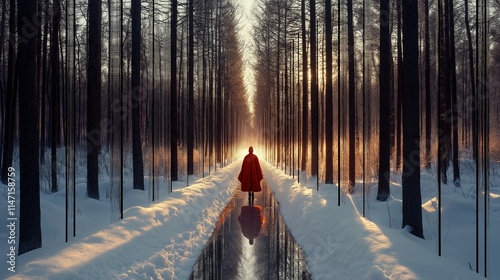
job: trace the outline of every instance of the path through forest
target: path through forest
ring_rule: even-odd
[[[307,269],[306,259],[304,254],[286,226],[281,215],[279,204],[275,199],[271,189],[264,183],[262,192],[256,193],[253,203],[249,200],[246,192],[242,192],[238,186],[231,199],[220,215],[213,233],[195,265],[190,279],[308,279],[312,279]]]

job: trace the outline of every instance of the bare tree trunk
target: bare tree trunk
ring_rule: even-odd
[[[448,5],[447,12],[449,20],[449,40],[450,74],[451,78],[450,85],[451,102],[452,118],[452,150],[453,178],[454,185],[458,187],[460,186],[459,156],[458,125],[457,91],[456,70],[455,40],[454,29],[454,10],[453,1],[448,0]]]
[[[342,56],[341,47],[341,1],[337,1],[337,189],[339,198],[338,199],[338,204],[340,207],[340,198],[341,176],[341,141],[341,131],[342,127],[341,116],[341,107],[342,109],[341,102],[342,101],[341,94],[341,54]]]
[[[449,49],[450,45],[449,36],[449,19],[447,15],[447,8],[445,3],[444,15],[438,15],[439,19],[441,22],[441,36],[437,36],[441,42],[439,50],[439,74],[441,77],[439,87],[439,93],[440,103],[439,114],[440,128],[438,131],[438,136],[441,153],[440,164],[440,169],[442,182],[447,185],[447,171],[449,166],[451,150],[451,129],[449,115],[448,113],[450,108],[450,87],[451,79],[450,81]],[[440,0],[439,5],[444,4],[441,2],[447,0]]]
[[[188,18],[189,22],[188,61],[188,107],[187,130],[187,175],[190,175],[194,173],[193,155],[194,145],[194,81],[194,15],[194,0],[189,0],[189,6],[188,10],[189,14]]]
[[[6,107],[4,102],[5,100],[5,95],[6,89],[4,85],[4,77],[3,72],[0,78],[0,124],[4,124]],[[3,0],[1,9],[0,30],[0,42],[4,42],[5,34],[5,26],[7,10],[7,0]],[[0,65],[5,65],[3,54],[4,54],[4,47],[3,44],[0,48]],[[2,139],[5,132],[5,128],[3,125],[0,129],[0,139]],[[3,143],[0,143],[0,155],[4,154],[3,153]],[[1,164],[0,167],[1,169]]]
[[[141,106],[140,102],[142,93],[141,84],[141,4],[141,0],[132,0],[131,5],[132,27],[132,70],[131,85],[132,125],[133,164],[133,173],[134,189],[144,190],[144,171],[141,136],[141,117],[140,110]]]
[[[325,24],[326,31],[325,35],[326,55],[326,83],[325,126],[326,149],[325,152],[325,183],[329,184],[333,184],[333,99],[332,76],[332,41],[331,0],[325,0],[325,16],[326,26]]]
[[[43,46],[41,62],[42,67],[41,70],[42,73],[38,76],[41,78],[41,92],[40,96],[41,100],[41,119],[40,142],[40,160],[42,164],[45,163],[46,135],[46,124],[47,126],[46,117],[46,102],[48,94],[47,95],[48,90],[47,67],[48,43],[47,45],[48,37],[48,20],[45,20],[44,26],[42,47]],[[45,4],[44,8],[47,9],[49,8],[49,1],[45,0]]]
[[[59,143],[60,123],[60,95],[59,54],[59,32],[61,16],[60,0],[53,0],[53,22],[51,38],[50,65],[51,69],[51,117],[50,124],[51,122],[51,191],[54,193],[58,191],[57,172],[57,148]]]
[[[89,23],[88,30],[88,63],[87,86],[87,194],[89,198],[99,199],[99,172],[98,159],[101,147],[101,130],[100,126],[101,104],[101,26],[102,12],[101,1],[97,0],[89,0],[88,5]]]
[[[391,145],[390,137],[391,123],[390,116],[391,72],[390,50],[391,46],[389,26],[390,14],[389,0],[380,0],[380,52],[379,75],[380,108],[379,125],[379,167],[378,176],[379,180],[378,185],[377,200],[381,201],[385,201],[390,194],[390,188],[389,184],[390,180],[390,157]]]
[[[221,18],[221,4],[219,0],[217,3],[217,10],[216,15],[217,20],[216,27],[217,45],[216,49],[217,55],[217,60],[216,91],[216,102],[215,106],[216,112],[216,136],[215,134],[216,163],[222,163],[223,159],[222,148],[222,142],[223,130],[222,126],[223,122],[222,115],[223,117],[223,88],[222,90],[223,68],[224,62],[222,59],[222,44],[223,36]]]
[[[284,36],[283,40],[284,44],[284,66],[283,92],[282,106],[283,118],[283,129],[281,145],[282,155],[282,165],[284,168],[285,173],[286,171],[286,167],[289,166],[287,161],[288,157],[287,158],[289,149],[288,144],[288,127],[289,122],[288,121],[290,117],[288,109],[289,109],[289,100],[288,93],[289,87],[288,66],[288,39],[287,32],[288,34],[287,25],[288,14],[287,16],[288,9],[285,3],[284,12],[284,25]]]
[[[425,106],[426,118],[425,133],[426,137],[425,152],[425,159],[424,163],[426,167],[429,167],[431,163],[431,143],[432,123],[431,100],[430,74],[430,42],[429,19],[429,0],[424,0],[425,24]]]
[[[171,82],[170,95],[171,131],[171,155],[170,153],[171,161],[171,181],[178,181],[178,168],[177,149],[178,135],[177,112],[177,45],[177,5],[178,7],[177,0],[172,0],[171,31]]]
[[[201,144],[202,148],[202,170],[203,178],[205,175],[205,158],[207,154],[208,150],[208,133],[209,125],[207,109],[207,74],[208,70],[207,61],[208,59],[207,48],[209,28],[208,24],[209,16],[210,9],[206,6],[204,6],[204,18],[202,30],[202,93],[202,98],[201,123],[203,127]]]
[[[402,34],[401,30],[402,26],[401,21],[401,1],[397,1],[397,39],[397,88],[397,96],[395,102],[395,118],[396,152],[396,169],[400,171],[401,165],[401,140],[402,126],[401,122],[402,114],[402,97],[404,89],[404,83],[403,62],[404,64],[402,53]]]
[[[418,10],[417,1],[409,0],[403,0],[403,32],[405,40],[403,41],[404,71],[404,80],[405,88],[403,98],[403,169],[402,177],[403,195],[403,218],[402,227],[409,226],[412,228],[411,233],[420,238],[424,238],[423,234],[421,200],[420,179],[420,159],[419,112],[420,108],[414,104],[419,104],[419,81],[414,77],[418,77]]]
[[[215,58],[215,51],[209,53],[210,66],[209,64],[209,78],[208,93],[209,97],[208,112],[208,119],[210,120],[208,129],[209,131],[208,136],[208,140],[209,170],[210,175],[210,167],[212,163],[211,161],[213,157],[214,141],[214,84]],[[210,25],[209,34],[209,40],[211,43],[214,36],[214,30],[213,25]],[[213,16],[213,10],[212,12],[213,7],[211,5],[210,19],[208,20],[212,21],[213,19],[212,14]]]
[[[1,179],[4,184],[8,184],[8,168],[12,166],[13,159],[14,137],[15,133],[16,113],[17,88],[16,65],[17,60],[16,57],[16,40],[15,36],[16,32],[16,0],[10,0],[9,15],[9,38],[8,61],[7,86],[6,107],[6,115],[4,121],[4,131],[2,164]],[[31,3],[26,3],[26,5],[31,5]],[[25,38],[20,38],[20,40],[25,40]]]
[[[316,20],[316,13],[315,0],[310,0],[310,30],[311,34],[310,38],[311,54],[310,52],[311,62],[311,151],[311,176],[318,176],[318,136],[319,132],[318,91],[318,78],[317,59]]]
[[[301,166],[301,170],[306,171],[307,162],[308,136],[308,72],[308,61],[307,57],[306,20],[306,9],[305,0],[301,0],[301,37],[302,43],[302,71],[303,75],[302,84],[302,136]]]
[[[356,129],[355,94],[355,80],[354,71],[355,73],[354,64],[354,41],[353,18],[353,5],[352,0],[347,0],[348,19],[348,50],[349,94],[349,191],[351,194],[354,190],[356,174],[355,171],[355,163],[356,141],[355,137],[356,133]]]
[[[5,0],[6,1],[2,1],[1,11],[0,28],[0,42],[4,42],[5,34],[5,29],[7,6],[7,1]],[[3,44],[0,50],[0,60],[3,66],[3,55],[4,47]],[[4,77],[0,77],[0,91],[2,91],[2,94],[4,90],[2,82]],[[3,111],[6,108],[2,108]],[[1,97],[3,98],[3,95],[0,96]],[[3,121],[3,119],[0,120],[1,121]]]
[[[280,51],[281,43],[281,10],[280,3],[278,0],[277,5],[277,26],[276,49],[277,47],[276,56],[276,104],[274,109],[276,113],[276,129],[275,142],[274,147],[276,155],[275,162],[279,168],[281,161],[281,145],[282,141],[281,136],[280,118],[282,111],[280,98],[281,94],[281,86],[280,82],[281,68],[281,49]]]
[[[23,41],[18,46],[18,53],[19,65],[23,65],[23,76],[22,83],[19,84],[19,108],[21,113],[19,125],[20,165],[19,175],[20,181],[20,194],[19,240],[18,255],[22,254],[42,246],[41,225],[39,156],[38,97],[36,86],[37,37],[37,36],[22,37],[25,36],[24,31],[25,18],[32,19],[36,15],[37,9],[37,0],[25,0],[23,1],[18,1],[18,33],[20,42]],[[40,32],[39,27],[32,24],[33,32]]]
[[[470,24],[469,19],[468,0],[464,0],[465,14],[465,22],[467,35],[468,51],[469,60],[470,76],[470,88],[472,96],[471,101],[470,108],[476,108],[476,92],[474,62],[474,51],[471,36]],[[471,110],[471,115],[472,137],[472,143],[473,159],[477,161],[477,149],[473,148],[477,146],[477,139],[476,134],[477,136],[476,114],[474,110]]]

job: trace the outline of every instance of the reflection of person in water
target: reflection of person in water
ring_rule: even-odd
[[[255,238],[259,236],[260,232],[264,219],[261,215],[262,208],[258,206],[257,207],[253,206],[242,206],[240,215],[238,218],[243,235],[249,240],[249,244],[252,245]]]
[[[254,192],[260,192],[261,190],[260,182],[263,178],[263,176],[259,161],[257,156],[253,154],[253,147],[249,147],[249,154],[245,156],[240,173],[238,179],[241,183],[241,190],[249,193],[249,201],[253,203],[254,196]]]

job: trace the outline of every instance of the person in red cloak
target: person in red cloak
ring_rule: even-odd
[[[262,191],[260,184],[260,182],[263,178],[263,176],[259,161],[257,156],[253,154],[253,147],[249,146],[249,154],[245,156],[240,173],[239,174],[238,179],[241,183],[241,190],[249,193],[249,201],[253,201],[254,197],[254,192],[258,192]]]

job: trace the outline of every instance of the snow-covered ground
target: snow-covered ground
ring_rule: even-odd
[[[332,185],[320,185],[320,191],[316,191],[316,178],[310,178],[308,182],[299,184],[289,176],[265,164],[265,177],[274,190],[276,199],[280,202],[281,212],[296,241],[301,245],[307,257],[311,273],[315,279],[484,279],[483,277],[471,271],[466,263],[459,263],[448,258],[438,257],[435,248],[436,240],[430,237],[425,240],[417,238],[401,227],[402,210],[400,185],[392,183],[391,188],[392,195],[388,202],[377,202],[375,186],[368,193],[366,211],[373,221],[362,217],[362,195],[358,193],[353,195],[341,195],[341,206],[338,206],[338,189]],[[466,235],[468,231],[460,231],[458,237],[445,248],[456,248],[455,253],[466,255],[456,256],[454,260],[464,258],[474,262],[474,255],[467,255],[472,252],[458,249],[465,243],[475,244],[474,235]],[[451,210],[458,220],[474,216],[474,212],[468,213],[475,200],[454,199],[462,202],[453,201],[448,204],[456,206]],[[424,227],[426,234],[430,234],[430,230],[426,220]],[[424,199],[424,213],[428,213],[428,206]],[[437,215],[423,215],[428,219],[435,219]],[[427,178],[423,176],[422,182]]]
[[[6,228],[0,228],[0,245],[2,260],[0,279],[188,279],[192,268],[212,231],[219,214],[229,200],[238,183],[236,178],[241,166],[241,159],[206,177],[198,179],[188,187],[176,182],[173,193],[163,193],[160,200],[150,204],[147,192],[129,190],[125,195],[125,210],[124,219],[110,224],[110,207],[103,193],[101,201],[85,198],[85,181],[80,179],[77,188],[77,237],[64,244],[64,192],[42,196],[43,247],[16,258],[16,273],[8,272],[6,262]],[[469,269],[469,262],[474,268],[475,254],[474,200],[467,190],[460,192],[449,186],[444,187],[443,223],[446,239],[443,243],[443,257],[438,257],[436,251],[435,225],[436,215],[431,200],[436,195],[432,176],[424,173],[422,177],[423,211],[426,240],[416,238],[401,227],[401,187],[396,182],[391,185],[391,197],[388,202],[376,202],[376,187],[372,187],[367,194],[367,219],[361,216],[361,194],[341,195],[341,207],[337,206],[337,188],[332,185],[320,185],[320,192],[316,191],[315,178],[299,185],[294,179],[261,160],[265,178],[280,204],[282,214],[290,230],[308,258],[309,269],[315,279],[484,279]],[[498,199],[491,199],[492,214],[490,228],[492,232],[499,232]],[[493,241],[489,256],[498,259],[499,253],[497,241]],[[6,212],[1,210],[0,219],[6,222]]]

